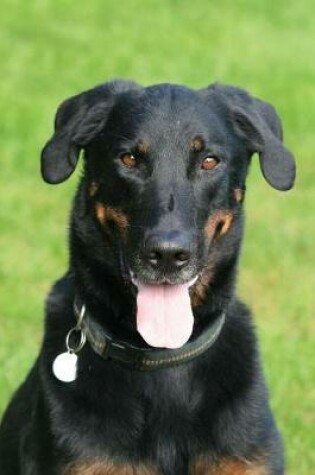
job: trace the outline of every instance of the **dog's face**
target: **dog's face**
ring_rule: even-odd
[[[219,239],[226,239],[228,244],[222,255],[229,252],[229,247],[237,246],[240,239],[239,216],[251,154],[258,151],[263,175],[277,189],[288,189],[293,185],[295,171],[292,156],[281,144],[281,125],[273,108],[267,104],[252,98],[245,92],[232,87],[212,86],[200,92],[177,86],[162,85],[145,88],[126,82],[117,82],[104,85],[70,99],[61,105],[57,114],[55,134],[42,153],[42,172],[45,180],[51,183],[58,183],[66,179],[74,169],[81,149],[85,149],[85,177],[87,209],[106,242],[111,235],[111,246],[115,248],[117,267],[128,273],[139,291],[138,307],[160,299],[161,289],[165,300],[167,291],[172,291],[172,301],[181,306],[190,286],[209,268],[209,257]]]
[[[90,193],[94,196],[96,215],[104,229],[111,225],[111,220],[116,224],[124,241],[124,258],[135,280],[150,284],[178,284],[193,280],[205,265],[207,259],[209,242],[220,222],[212,223],[210,218],[219,210],[229,210],[229,181],[232,176],[233,161],[240,152],[235,139],[226,140],[227,126],[222,118],[214,116],[209,127],[209,112],[201,97],[195,92],[180,88],[154,87],[141,94],[137,91],[117,99],[109,115],[107,124],[87,148],[86,155],[91,185]],[[244,161],[239,168],[246,169],[248,160],[243,150]],[[238,170],[238,175],[243,175],[242,170]]]

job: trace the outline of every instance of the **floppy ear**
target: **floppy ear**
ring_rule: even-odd
[[[239,108],[232,109],[232,118],[236,131],[246,139],[252,152],[258,152],[261,170],[267,182],[276,189],[285,191],[293,187],[295,179],[295,164],[293,156],[290,151],[286,149],[282,142],[282,128],[281,123],[276,112],[272,106],[261,101],[255,100],[254,105],[255,111],[246,111]]]
[[[128,81],[114,81],[102,85],[73,97],[69,98],[60,105],[57,111],[55,121],[55,130],[52,138],[48,141],[43,150],[41,156],[41,171],[43,179],[50,184],[57,184],[66,180],[74,171],[78,161],[80,152],[97,134],[104,126],[113,103],[113,99],[115,94],[140,87],[136,84]]]
[[[294,185],[295,177],[295,163],[294,158],[290,151],[286,149],[282,142],[283,137],[281,121],[272,105],[268,103],[252,97],[243,90],[234,87],[219,85],[214,85],[212,88],[212,93],[217,92],[228,106],[233,126],[238,135],[242,137],[251,153],[257,152],[259,156],[261,170],[266,180],[270,185],[279,190],[288,190]]]

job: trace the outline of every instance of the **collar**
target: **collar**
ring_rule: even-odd
[[[180,348],[176,349],[146,349],[135,346],[124,341],[116,340],[100,325],[92,318],[87,308],[84,314],[84,318],[81,318],[82,314],[83,303],[77,295],[74,301],[74,314],[92,349],[101,357],[106,360],[114,360],[130,368],[144,371],[148,371],[176,366],[192,360],[202,354],[212,346],[220,335],[226,317],[224,311],[212,322],[203,331],[200,335]]]

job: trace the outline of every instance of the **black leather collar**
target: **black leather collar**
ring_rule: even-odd
[[[87,308],[84,317],[81,323],[81,329],[85,334],[88,341],[94,351],[105,360],[109,359],[117,361],[130,368],[145,371],[149,371],[157,369],[170,367],[185,363],[197,357],[203,353],[213,345],[219,336],[225,321],[225,312],[222,313],[196,338],[182,347],[177,349],[148,349],[140,348],[123,341],[115,340],[105,331],[103,327],[93,320]],[[77,296],[74,302],[74,311],[77,321],[79,319],[83,303]]]

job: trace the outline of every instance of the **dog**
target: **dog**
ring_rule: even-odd
[[[295,176],[294,157],[282,144],[282,124],[273,106],[236,87],[214,84],[200,90],[168,84],[143,87],[133,82],[117,80],[103,84],[66,100],[57,110],[54,134],[44,148],[41,157],[41,172],[44,180],[52,185],[63,182],[74,172],[82,150],[84,167],[71,212],[69,243],[69,270],[53,287],[46,303],[45,333],[39,356],[26,380],[15,394],[4,416],[0,431],[0,474],[5,475],[279,475],[285,473],[281,439],[270,406],[250,311],[237,299],[235,285],[244,224],[245,182],[252,156],[258,154],[262,174],[270,185],[281,191],[293,187]]]

